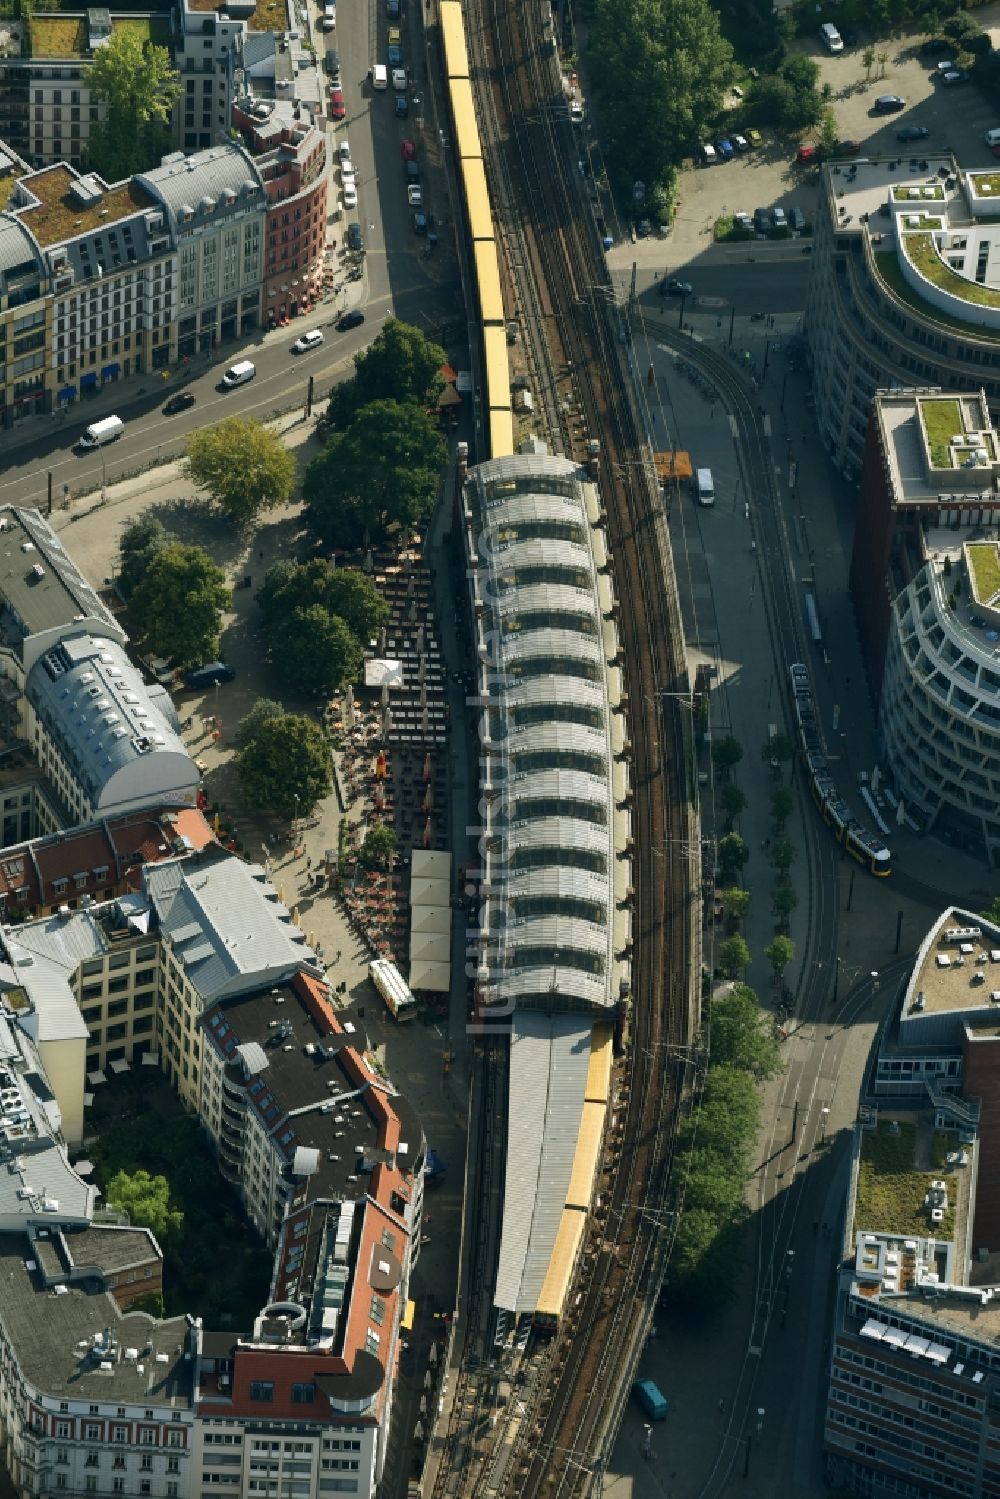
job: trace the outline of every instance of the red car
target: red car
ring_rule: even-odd
[[[416,155],[416,148],[414,142],[409,139],[403,139],[401,143],[401,149],[402,159],[406,162],[413,160]]]
[[[815,159],[818,153],[817,145],[811,144],[799,146],[797,153],[797,161],[801,163],[809,162]]]
[[[331,117],[336,121],[340,121],[344,119],[346,115],[346,105],[345,96],[343,90],[339,88],[333,88],[331,91]]]

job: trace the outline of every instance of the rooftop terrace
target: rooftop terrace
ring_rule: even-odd
[[[909,1020],[919,1027],[920,1017],[951,1013],[965,1015],[976,1025],[983,1016],[1000,1015],[1000,1008],[991,996],[1000,992],[1000,931],[981,918],[957,908],[949,908],[934,926],[922,946],[907,987],[901,1020],[904,1031]]]
[[[36,59],[47,58],[79,58],[92,56],[85,15],[49,14],[34,14],[30,22],[30,36],[31,56]],[[164,46],[169,44],[169,22],[166,16],[130,16],[112,17],[112,32],[136,35],[142,44],[149,43]]]
[[[64,165],[55,165],[21,179],[22,190],[29,192],[38,200],[37,204],[13,210],[44,248],[109,225],[130,215],[161,206],[135,179],[106,189],[92,205],[82,205],[71,196],[71,187],[79,178]]]

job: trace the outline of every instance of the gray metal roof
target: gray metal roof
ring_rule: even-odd
[[[41,270],[44,266],[39,248],[34,238],[19,220],[7,213],[0,213],[0,287],[6,290],[4,284],[6,277],[10,272],[22,269],[27,261]]]
[[[151,702],[140,674],[115,640],[81,635],[60,641],[40,657],[28,674],[26,695],[96,811],[108,814],[169,799],[193,802],[200,776],[180,737]]]
[[[566,1200],[582,1116],[591,1050],[591,1025],[587,1016],[566,1014],[548,1015],[517,1009],[512,1017],[509,1109],[503,1221],[494,1304],[513,1313],[533,1313],[547,1273]]]
[[[605,1008],[617,1002],[620,971],[616,966],[613,923],[616,816],[608,658],[614,654],[614,629],[605,618],[594,538],[595,497],[584,470],[569,460],[544,455],[518,456],[481,465],[472,472],[466,490],[483,665],[481,690],[488,699],[489,753],[482,759],[488,820],[487,878],[506,917],[485,933],[486,997],[548,1008]],[[526,918],[510,919],[508,885],[514,877]],[[552,851],[550,860],[516,859],[531,849]]]
[[[179,159],[170,159],[160,166],[138,176],[138,182],[164,206],[175,234],[182,237],[236,213],[244,213],[252,209],[264,210],[265,198],[262,179],[251,155],[239,144],[227,142]]]
[[[4,633],[13,639],[28,638],[65,627],[88,628],[120,641],[126,640],[124,631],[73,562],[63,544],[37,510],[7,506],[0,509],[0,595],[3,601]]]
[[[204,1003],[239,995],[264,984],[278,984],[304,965],[322,971],[302,932],[292,924],[287,909],[268,896],[266,889],[242,860],[209,849],[204,855],[143,867],[143,881],[159,917],[161,930]]]
[[[42,1224],[90,1222],[95,1202],[95,1191],[72,1170],[59,1136],[59,1110],[32,1041],[21,1030],[11,1032],[19,1054],[0,1062],[0,1233],[34,1222]]]

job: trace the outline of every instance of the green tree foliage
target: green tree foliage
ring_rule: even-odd
[[[255,735],[236,755],[235,764],[244,795],[253,806],[271,811],[288,818],[308,815],[317,802],[330,793],[331,781],[329,750],[320,727],[309,719],[296,715],[287,714],[266,721]]]
[[[782,883],[775,887],[772,896],[772,909],[775,915],[785,922],[798,905],[799,897],[792,884]]]
[[[325,559],[314,558],[304,564],[283,559],[269,570],[257,595],[257,601],[264,615],[266,628],[270,631],[284,630],[291,615],[296,609],[318,605],[343,619],[360,641],[365,641],[373,637],[381,624],[388,616],[388,608],[371,579],[358,569],[334,568]]]
[[[285,709],[281,703],[275,700],[264,698],[259,698],[249,712],[240,720],[235,737],[238,745],[242,747],[250,741],[267,721],[284,715]]]
[[[363,660],[363,648],[345,621],[317,603],[308,607],[295,609],[288,618],[288,631],[281,642],[280,655],[272,642],[272,663],[280,670],[282,677],[301,692],[326,692],[344,687],[349,682],[359,677]]]
[[[160,521],[149,515],[135,519],[124,529],[119,544],[120,563],[117,578],[117,585],[122,598],[129,601],[138,586],[144,582],[147,571],[154,557],[169,544],[176,540]]]
[[[709,1005],[710,1064],[712,1068],[732,1067],[746,1072],[758,1082],[774,1076],[781,1070],[780,1054],[770,1024],[762,1012],[754,989],[743,983],[737,983],[727,992],[714,996]]]
[[[355,356],[355,376],[332,388],[326,421],[339,428],[346,426],[366,404],[386,399],[427,408],[434,408],[445,383],[440,372],[447,359],[444,349],[432,341],[417,327],[390,317],[372,344]]]
[[[821,120],[818,141],[821,153],[825,157],[834,153],[839,139],[839,132],[834,113],[829,109],[824,109]]]
[[[218,655],[221,612],[228,604],[230,597],[224,574],[202,548],[173,541],[155,551],[145,570],[141,589],[136,589],[131,597],[130,608],[146,645],[154,651],[188,666],[211,660]]]
[[[749,848],[744,839],[737,833],[732,832],[725,835],[719,842],[717,848],[717,860],[720,873],[725,884],[735,883],[739,874],[749,859]]]
[[[303,485],[310,523],[328,545],[348,549],[382,539],[393,526],[410,527],[425,517],[433,506],[446,454],[445,443],[424,408],[381,399],[362,408],[345,429],[334,434],[321,454],[308,464]]]
[[[727,782],[722,785],[719,797],[720,805],[730,827],[734,821],[747,806],[747,798],[744,792],[733,782]]]
[[[789,761],[794,755],[794,744],[789,735],[780,731],[768,737],[761,747],[761,757],[768,765],[774,762],[781,763]]]
[[[149,1228],[163,1248],[180,1236],[183,1226],[183,1213],[170,1204],[170,1184],[163,1175],[152,1175],[146,1170],[140,1169],[131,1173],[121,1170],[108,1182],[107,1199],[110,1205],[127,1214],[132,1225]]]
[[[365,836],[360,852],[361,862],[368,867],[389,868],[396,846],[396,834],[394,829],[384,824],[370,827]]]
[[[784,785],[773,788],[770,799],[770,806],[771,816],[776,826],[779,830],[783,828],[794,807],[794,798],[790,789]]]
[[[1000,924],[1000,895],[994,897],[990,905],[982,910],[981,914],[988,920],[996,924]]]
[[[682,1142],[688,1144],[695,1142],[702,1148],[726,1154],[746,1175],[750,1147],[755,1137],[761,1114],[760,1094],[751,1072],[744,1067],[713,1063],[709,1068],[699,1109],[685,1121],[681,1136]]]
[[[230,416],[215,425],[195,432],[188,438],[186,473],[197,485],[207,490],[213,502],[231,519],[239,523],[251,520],[260,513],[287,503],[294,487],[296,468],[294,456],[278,436],[256,420]]]
[[[696,144],[720,110],[732,70],[732,48],[721,34],[718,17],[706,0],[596,0],[588,50],[601,64],[594,74],[603,102],[602,117],[611,168],[620,185],[628,190],[634,180],[641,180],[654,190]]]
[[[718,968],[724,978],[739,979],[752,959],[747,943],[741,935],[735,934],[721,943],[718,953]]]
[[[795,951],[795,944],[789,937],[779,934],[772,941],[764,951],[764,955],[770,964],[775,978],[779,978],[790,962],[794,959]]]
[[[772,866],[781,873],[787,873],[794,861],[795,855],[795,846],[787,837],[782,837],[775,840],[771,848],[769,856]]]
[[[723,773],[728,773],[743,758],[743,748],[739,741],[732,735],[727,735],[713,742],[712,749],[712,758],[717,770]]]
[[[753,84],[749,102],[753,111],[759,118],[791,132],[800,131],[816,126],[822,119],[824,100],[817,86],[819,75],[818,63],[804,54],[791,54],[782,61],[776,73],[764,75]]]
[[[722,902],[727,915],[732,920],[744,919],[747,915],[750,907],[751,899],[750,891],[734,886],[722,890],[719,897]]]
[[[173,105],[180,92],[179,74],[172,68],[168,50],[143,40],[134,27],[115,28],[107,44],[97,48],[88,69],[87,83],[92,97],[107,104],[107,117],[93,125],[86,150],[87,164],[112,183],[157,164],[170,142],[169,121]]]

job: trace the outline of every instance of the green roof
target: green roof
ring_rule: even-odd
[[[960,1189],[954,1181],[949,1184],[949,1205],[941,1223],[932,1224],[924,1199],[933,1180],[940,1177],[946,1151],[950,1148],[948,1135],[935,1131],[931,1144],[931,1158],[935,1168],[929,1171],[916,1169],[917,1129],[911,1122],[889,1120],[882,1116],[876,1130],[862,1132],[854,1220],[854,1231],[917,1237],[932,1236],[939,1241],[950,1240],[954,1233],[956,1192]]]
[[[956,398],[919,398],[918,405],[925,427],[933,467],[940,468],[952,468],[951,441],[956,434],[964,432],[960,404]]]
[[[933,284],[942,290],[973,305],[1000,308],[1000,291],[974,282],[953,270],[942,258],[930,233],[904,233],[902,240],[904,252],[919,271]]]
[[[996,542],[982,542],[968,545],[966,549],[972,576],[973,591],[977,601],[982,604],[989,604],[1000,591],[1000,549]]]

